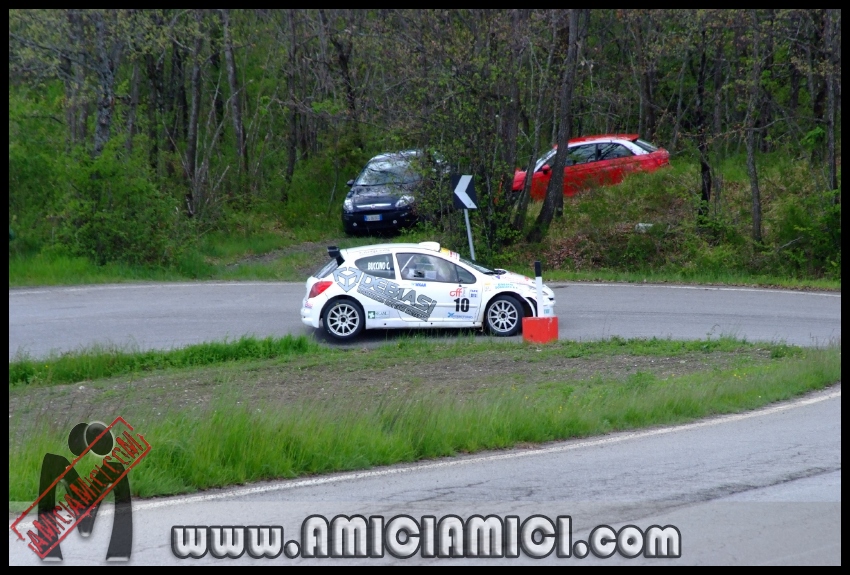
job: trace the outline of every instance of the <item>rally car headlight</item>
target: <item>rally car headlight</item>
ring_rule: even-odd
[[[343,207],[346,212],[352,212],[354,211],[354,207],[353,200],[350,198],[346,198],[343,203]]]

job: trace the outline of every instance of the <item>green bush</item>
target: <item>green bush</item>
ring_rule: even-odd
[[[66,194],[60,218],[59,241],[73,254],[87,257],[99,265],[111,262],[150,265],[166,265],[171,263],[181,248],[177,235],[181,218],[178,203],[159,190],[147,163],[147,152],[138,144],[132,154],[127,154],[119,140],[113,140],[98,158],[79,157],[72,177],[70,191]]]
[[[766,262],[767,267],[779,267],[791,273],[813,276],[826,276],[840,279],[841,245],[841,205],[835,201],[840,195],[840,190],[819,192],[804,196],[789,195],[781,199],[777,205],[774,227],[775,238],[773,242],[776,246],[773,254]]]
[[[58,93],[48,87],[42,96],[25,90],[9,90],[9,223],[16,236],[15,242],[10,245],[10,250],[16,254],[29,254],[37,252],[44,244],[52,239],[56,217],[56,206],[65,189],[68,170],[63,148],[66,138],[61,123],[51,120],[62,113],[56,104]]]

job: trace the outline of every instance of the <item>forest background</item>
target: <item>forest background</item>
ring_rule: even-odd
[[[320,261],[322,246],[372,243],[374,238],[344,238],[339,216],[347,182],[376,153],[415,148],[442,154],[459,173],[474,174],[480,209],[471,213],[479,262],[530,271],[531,261],[542,258],[548,277],[766,283],[840,288],[841,10],[830,9],[778,10],[9,10],[9,179],[10,285],[133,279],[252,277],[302,280]],[[578,135],[632,132],[671,151],[671,168],[565,199],[554,185],[543,202],[530,201],[528,191],[508,195],[515,168],[525,169],[554,144]],[[402,235],[401,240],[435,239],[463,253],[466,245],[462,214],[453,213]],[[431,202],[451,202],[450,190],[434,189]]]

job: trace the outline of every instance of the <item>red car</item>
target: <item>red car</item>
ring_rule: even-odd
[[[637,171],[652,171],[669,164],[669,152],[640,139],[638,134],[611,134],[574,138],[569,141],[569,150],[564,175],[564,195],[571,196],[583,189],[595,186],[620,183],[626,174]],[[532,178],[531,199],[543,201],[551,175],[550,163],[555,162],[556,146],[537,160]],[[525,185],[526,171],[516,170],[512,188],[515,193],[521,191]]]

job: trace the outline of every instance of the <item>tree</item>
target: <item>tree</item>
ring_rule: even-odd
[[[248,155],[242,113],[242,95],[240,91],[237,74],[236,61],[234,54],[230,14],[230,9],[220,9],[219,13],[221,18],[224,36],[224,49],[228,83],[230,90],[230,102],[235,141],[236,151],[240,173],[244,172],[248,164]]]
[[[751,36],[751,71],[748,92],[746,123],[746,158],[747,171],[750,182],[752,203],[752,239],[758,244],[762,244],[762,212],[758,173],[755,158],[757,112],[760,106],[762,62],[760,24],[758,12],[754,9],[749,11],[749,17]]]
[[[558,203],[563,201],[563,177],[568,151],[568,145],[571,135],[572,113],[572,97],[576,74],[576,61],[580,43],[583,38],[587,16],[586,9],[568,9],[569,27],[569,43],[564,67],[561,80],[561,86],[559,102],[559,118],[557,143],[558,147],[552,167],[552,176],[549,181],[542,209],[533,227],[528,235],[528,241],[535,242],[541,241],[546,234],[557,209]]]

